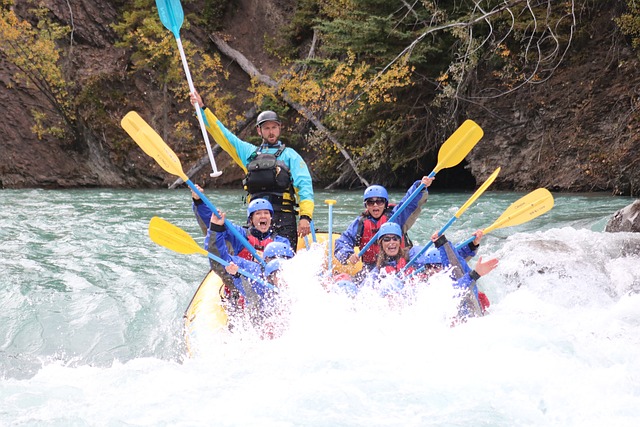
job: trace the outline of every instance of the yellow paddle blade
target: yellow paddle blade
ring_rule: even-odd
[[[179,253],[184,254],[191,254],[198,253],[208,255],[208,252],[203,248],[186,232],[180,228],[158,217],[154,217],[150,220],[149,227],[149,236],[155,243]]]
[[[124,129],[140,147],[144,152],[156,160],[157,163],[166,171],[171,174],[178,176],[186,182],[189,179],[183,171],[181,163],[174,151],[167,145],[151,126],[146,123],[135,111],[129,111],[121,121],[121,125]]]
[[[438,163],[432,172],[436,173],[442,169],[455,166],[461,162],[483,136],[483,131],[481,127],[472,120],[466,120],[444,143],[441,147],[438,154]]]
[[[554,206],[554,200],[552,195],[546,188],[540,188],[529,193],[510,205],[494,223],[484,230],[485,234],[495,229],[522,224],[547,212]]]
[[[499,166],[492,174],[476,191],[458,211],[453,215],[458,219],[474,201],[491,185],[498,175],[501,169]]]

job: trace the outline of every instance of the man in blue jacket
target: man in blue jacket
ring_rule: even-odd
[[[246,173],[243,183],[250,199],[264,198],[272,204],[274,211],[273,221],[276,232],[280,235],[288,238],[292,247],[296,250],[298,237],[304,237],[310,233],[310,224],[313,217],[314,205],[314,196],[311,176],[305,162],[297,152],[280,141],[281,121],[274,111],[263,111],[258,115],[256,129],[263,141],[259,147],[240,139],[225,127],[210,109],[206,108],[199,94],[195,91],[191,96],[191,103],[197,103],[202,107],[207,129],[217,143]],[[300,220],[296,225],[296,218],[299,214]]]

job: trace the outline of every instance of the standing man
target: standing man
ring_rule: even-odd
[[[270,201],[274,211],[273,222],[276,233],[287,238],[291,243],[291,247],[296,249],[298,236],[303,237],[309,234],[314,207],[314,197],[311,177],[307,165],[299,154],[293,149],[284,145],[279,139],[281,131],[281,121],[274,111],[263,111],[258,115],[256,127],[258,133],[262,138],[262,144],[258,147],[240,139],[226,128],[210,109],[206,108],[199,94],[195,91],[191,96],[191,102],[202,107],[207,129],[214,139],[246,173],[243,183],[250,199],[261,198]],[[298,214],[300,218],[296,224]]]

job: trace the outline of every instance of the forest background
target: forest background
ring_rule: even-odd
[[[310,167],[316,187],[353,188],[372,183],[401,188],[434,169],[440,144],[466,119],[475,120],[486,135],[460,166],[439,172],[434,188],[471,189],[499,166],[503,168],[492,189],[529,190],[543,186],[553,191],[582,192],[606,191],[616,195],[640,196],[640,3],[636,0],[547,1],[309,0],[181,0],[186,18],[180,32],[196,87],[220,120],[246,140],[257,143],[254,122],[260,109],[275,109],[284,119],[283,140],[302,154]],[[243,173],[226,154],[214,149],[221,178],[209,178],[210,167],[196,117],[187,97],[189,91],[173,34],[161,25],[154,0],[0,0],[0,188],[163,187],[174,185],[176,180],[143,153],[120,127],[120,120],[129,110],[137,110],[174,149],[194,181],[211,186],[238,186]]]

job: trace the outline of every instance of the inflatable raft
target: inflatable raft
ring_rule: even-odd
[[[191,300],[184,315],[185,333],[185,340],[189,356],[194,356],[199,342],[227,330],[227,314],[223,305],[221,295],[223,283],[221,279],[212,269],[205,277],[198,287]],[[361,261],[354,265],[343,265],[334,257],[332,263],[334,274],[345,273],[352,275],[358,272],[362,267]],[[304,239],[298,239],[298,252],[306,250],[307,244],[312,246],[313,242],[310,235],[306,243]],[[316,242],[326,246],[329,237],[328,233],[316,233]],[[340,235],[334,232],[332,240],[333,245]]]

